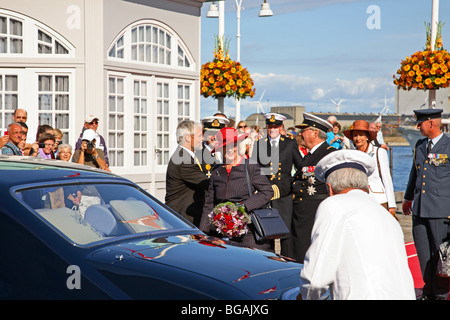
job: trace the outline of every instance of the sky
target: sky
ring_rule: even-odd
[[[264,112],[269,112],[272,106],[304,106],[306,112],[335,112],[337,108],[331,99],[338,103],[343,98],[339,111],[351,113],[379,113],[387,109],[389,113],[395,112],[395,87],[392,80],[402,60],[425,47],[426,37],[425,23],[431,23],[432,0],[267,0],[274,14],[272,17],[257,17],[263,0],[242,0],[243,9],[240,20],[241,38],[240,63],[249,70],[254,81],[256,92],[255,97],[241,100],[240,120],[257,111],[257,102],[261,101]],[[210,3],[205,1],[202,8],[201,64],[211,61],[218,30],[218,18],[206,18]],[[235,0],[225,0],[225,38],[230,41],[230,58],[236,61],[237,25]],[[450,18],[450,0],[439,0],[439,20],[445,23],[442,29],[443,48],[450,50]],[[201,118],[217,113],[217,99],[200,97]],[[225,99],[224,112],[231,117],[235,117],[235,99]]]

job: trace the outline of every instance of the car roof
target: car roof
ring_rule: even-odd
[[[81,179],[93,178],[102,179],[108,178],[111,179],[120,179],[124,181],[128,180],[107,171],[75,163],[58,160],[53,160],[22,156],[10,156],[0,155],[0,185],[9,185],[9,186],[43,182],[48,182],[60,180],[68,180],[72,178]]]

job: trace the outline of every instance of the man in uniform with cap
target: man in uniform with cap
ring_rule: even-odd
[[[438,251],[440,243],[450,239],[449,227],[450,215],[450,164],[449,160],[450,154],[450,138],[441,132],[440,126],[443,109],[423,109],[414,111],[416,116],[417,125],[425,139],[419,139],[414,148],[413,163],[403,201],[403,214],[408,215],[413,214],[413,235],[424,282],[422,299],[446,299],[449,292],[449,279],[436,277],[436,269],[439,256]]]
[[[274,196],[271,202],[271,206],[278,210],[286,225],[290,229],[292,221],[292,213],[293,205],[291,189],[292,177],[291,173],[293,166],[298,170],[303,160],[299,152],[297,142],[281,134],[283,127],[283,122],[287,117],[276,113],[269,113],[264,115],[267,129],[267,137],[256,142],[252,153],[251,161],[256,162],[261,166],[261,173],[267,176],[271,184],[274,191]],[[289,256],[290,235],[280,239],[281,255]]]
[[[368,177],[377,167],[375,160],[367,154],[354,150],[340,150],[326,156],[315,166],[315,177],[328,186],[329,197],[323,201],[318,208],[312,232],[311,245],[306,254],[304,265],[300,275],[300,294],[297,299],[320,299],[329,289],[332,300],[415,300],[414,282],[409,267],[404,242],[404,237],[401,227],[369,193]]]
[[[203,139],[202,148],[196,151],[196,154],[201,163],[204,170],[203,171],[208,178],[209,178],[211,174],[214,167],[218,164],[222,162],[220,151],[212,152],[217,144],[217,138],[216,136],[221,129],[227,126],[229,120],[225,117],[219,114],[219,115],[204,118],[202,121],[203,127]]]
[[[310,236],[314,221],[316,211],[321,201],[328,197],[328,193],[325,184],[317,180],[314,174],[314,169],[316,165],[323,157],[336,150],[335,148],[330,146],[326,143],[328,130],[333,127],[330,123],[318,117],[308,113],[303,113],[304,119],[303,124],[295,126],[301,129],[302,142],[308,150],[299,169],[294,176],[294,182],[292,183],[293,199],[292,239],[291,246],[293,250],[289,256],[301,263],[302,263],[310,244]]]

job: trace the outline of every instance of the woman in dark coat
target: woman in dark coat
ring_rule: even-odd
[[[214,149],[222,151],[223,159],[223,164],[216,167],[211,176],[201,220],[200,229],[206,233],[211,235],[220,237],[211,223],[208,216],[213,210],[216,205],[229,201],[233,203],[239,203],[245,207],[247,213],[254,209],[258,209],[267,205],[274,194],[271,185],[266,176],[261,174],[259,165],[248,163],[247,167],[251,183],[252,195],[249,195],[248,186],[245,171],[245,159],[239,155],[238,143],[244,139],[247,135],[238,136],[237,130],[233,128],[227,127],[220,130],[217,136],[217,140],[220,144]],[[256,241],[254,234],[253,224],[248,224],[249,232],[242,236],[230,239],[240,245],[266,250],[272,250],[270,241]]]

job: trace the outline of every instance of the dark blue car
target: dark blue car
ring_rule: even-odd
[[[53,160],[0,156],[0,299],[9,299],[217,299],[221,300],[252,299],[278,299],[286,292],[298,286],[301,265],[272,253],[254,249],[234,246],[219,239],[209,237],[132,182],[116,175],[79,165]]]

